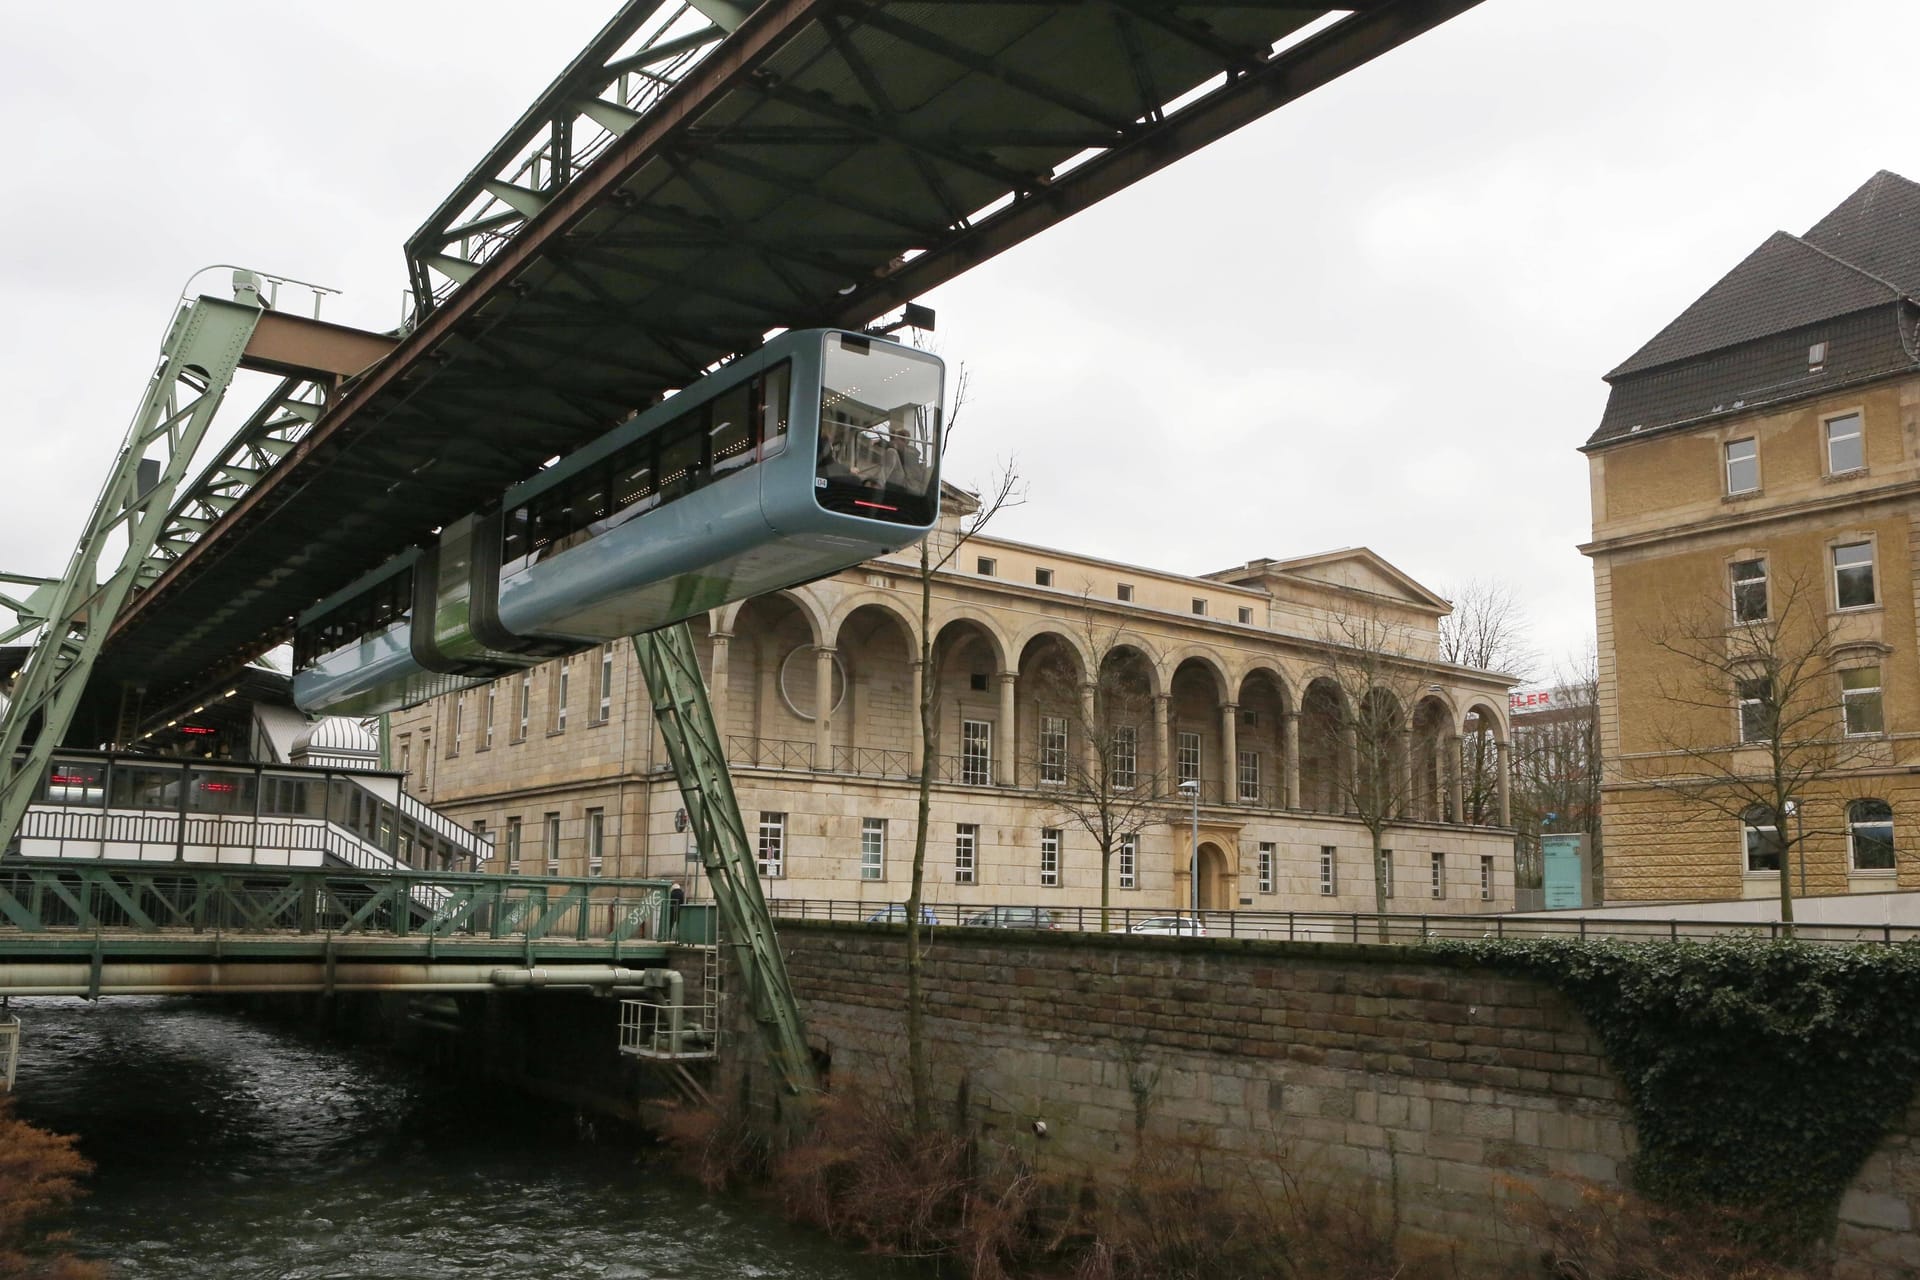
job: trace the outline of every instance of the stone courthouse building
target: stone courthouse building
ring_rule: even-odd
[[[1792,888],[1816,895],[1920,887],[1912,840],[1920,802],[1920,644],[1915,607],[1920,538],[1920,184],[1881,171],[1801,236],[1775,233],[1614,371],[1604,419],[1583,448],[1590,462],[1598,636],[1606,891],[1610,899],[1770,897],[1780,891],[1781,839],[1804,840],[1804,860],[1788,854]],[[1702,780],[1773,774],[1773,744],[1791,741],[1792,769],[1809,775],[1795,803],[1775,814],[1741,803],[1731,782],[1710,796]],[[1761,713],[1775,691],[1794,723],[1768,731]],[[1718,646],[1719,668],[1700,660],[1700,645]],[[1769,647],[1782,661],[1771,674],[1760,659]]]
[[[907,897],[920,770],[934,775],[926,880],[929,903],[1098,905],[1100,846],[1067,810],[1094,739],[1114,743],[1115,790],[1154,796],[1145,825],[1115,849],[1110,878],[1116,906],[1164,910],[1187,901],[1192,812],[1178,781],[1199,780],[1201,896],[1205,908],[1373,909],[1370,834],[1346,809],[1335,772],[1354,760],[1330,712],[1341,695],[1323,660],[1330,621],[1345,610],[1391,618],[1405,642],[1394,663],[1415,693],[1401,715],[1396,764],[1410,785],[1390,835],[1394,911],[1477,912],[1512,905],[1512,831],[1458,823],[1461,734],[1481,731],[1505,742],[1506,677],[1442,663],[1436,641],[1446,602],[1364,548],[1187,577],[981,536],[967,542],[934,582],[931,611],[940,724],[938,751],[923,760],[918,729],[920,597],[916,549],[716,612],[693,627],[750,837],[757,839],[768,896],[898,903]],[[631,645],[619,642],[395,714],[390,723],[394,766],[409,773],[408,790],[495,837],[494,871],[684,877],[694,897],[706,890]],[[951,488],[937,541],[950,546],[966,496]],[[1088,717],[1099,687],[1105,720]]]

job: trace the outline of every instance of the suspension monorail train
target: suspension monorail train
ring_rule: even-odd
[[[586,647],[665,626],[732,601],[821,577],[919,540],[937,518],[943,366],[936,356],[881,339],[835,329],[787,332],[505,492],[499,501],[443,527],[432,542],[402,554],[299,616],[295,640],[294,699],[303,710],[365,715],[397,708],[493,679]]]

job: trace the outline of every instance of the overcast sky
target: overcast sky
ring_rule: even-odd
[[[1920,177],[1920,110],[1910,60],[1920,44],[1920,4],[1864,0],[1814,6],[1753,0],[1619,0],[1603,5],[1492,1],[930,294],[942,353],[971,370],[973,389],[948,475],[963,484],[1015,453],[1032,498],[994,528],[999,535],[1184,573],[1362,543],[1440,591],[1475,577],[1511,585],[1548,656],[1582,647],[1593,630],[1586,462],[1575,450],[1599,421],[1606,373],[1776,228],[1800,233],[1880,167]],[[230,262],[342,288],[327,317],[380,329],[400,318],[404,239],[613,11],[613,3],[179,3],[7,4],[0,12],[0,124],[8,141],[0,222],[0,415],[10,483],[0,509],[0,570],[59,573],[140,395],[176,295],[196,268]]]

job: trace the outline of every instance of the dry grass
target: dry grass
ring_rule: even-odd
[[[14,1098],[0,1093],[0,1278],[44,1280],[95,1280],[106,1273],[99,1264],[79,1260],[64,1252],[65,1236],[38,1230],[36,1223],[46,1216],[57,1214],[86,1193],[80,1182],[93,1168],[74,1148],[75,1138],[53,1134],[22,1121],[13,1113]]]
[[[1750,1220],[1737,1212],[1697,1207],[1686,1211],[1658,1206],[1617,1188],[1576,1181],[1577,1202],[1570,1206],[1554,1206],[1522,1184],[1509,1184],[1514,1217],[1541,1249],[1541,1274],[1553,1280],[1811,1280],[1825,1273],[1823,1267],[1793,1267],[1773,1260],[1747,1241],[1756,1237]]]

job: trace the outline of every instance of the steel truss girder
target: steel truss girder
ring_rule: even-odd
[[[632,639],[719,912],[725,935],[731,940],[748,999],[774,1065],[791,1091],[798,1093],[818,1088],[788,972],[758,879],[756,851],[745,830],[717,726],[713,718],[690,629],[682,623]]]
[[[242,288],[239,302],[202,296],[179,307],[163,347],[161,360],[62,579],[44,598],[46,620],[17,681],[10,704],[0,722],[0,849],[10,844],[46,764],[66,733],[111,625],[146,570],[169,513],[170,504],[226,392],[262,313],[256,292]],[[146,485],[142,465],[155,448],[161,451],[157,478]],[[124,540],[117,563],[100,576],[116,539]]]

